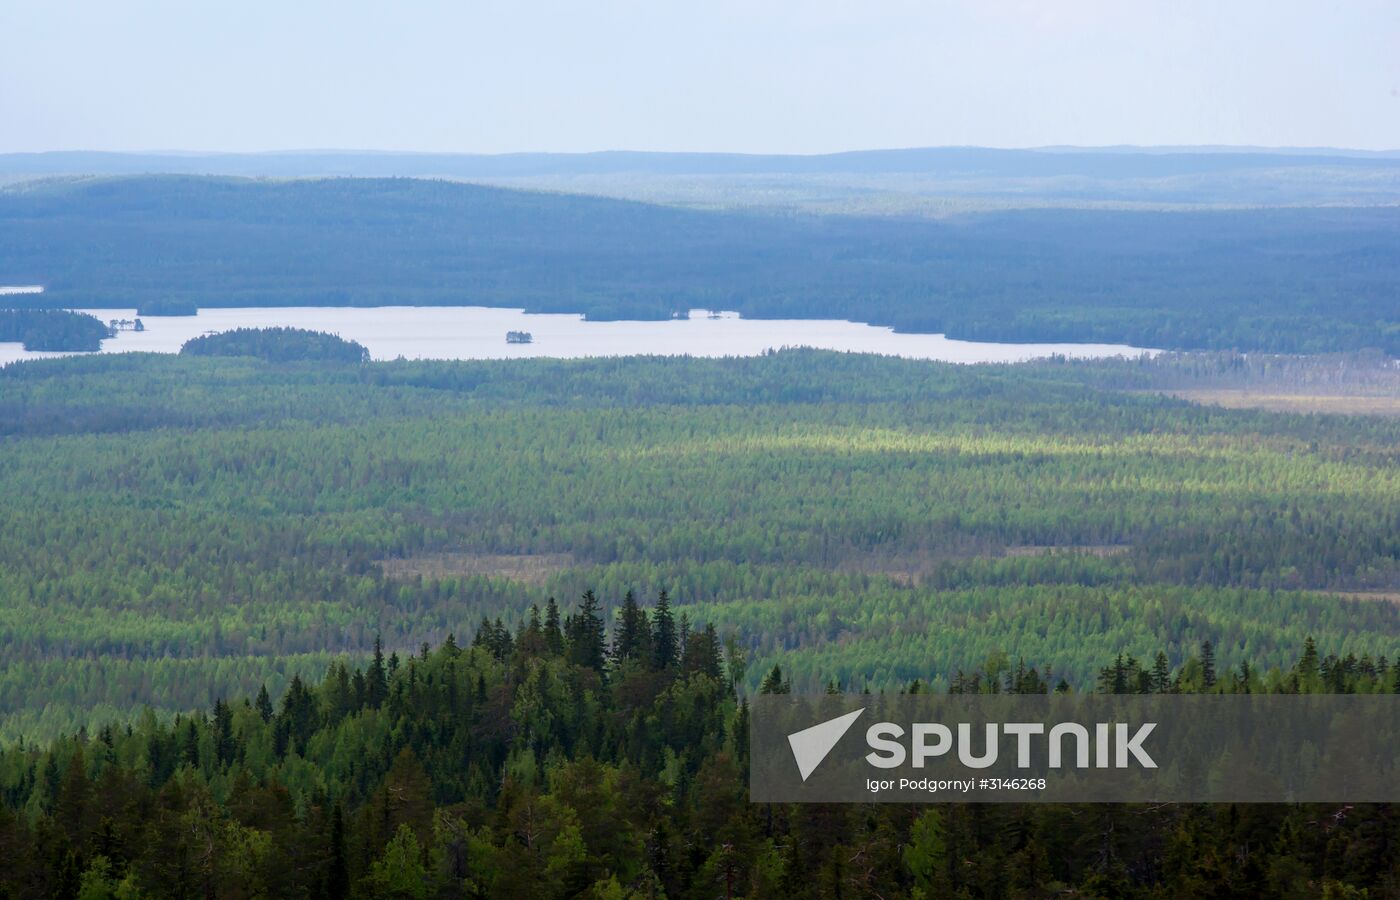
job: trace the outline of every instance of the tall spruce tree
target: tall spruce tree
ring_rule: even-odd
[[[676,623],[671,608],[668,592],[663,588],[659,593],[657,603],[652,616],[652,635],[653,665],[658,671],[675,667],[678,659],[678,637]]]
[[[547,602],[544,630],[545,644],[550,654],[554,656],[562,656],[564,649],[564,639],[561,624],[560,610],[555,598],[551,596]]]
[[[1170,668],[1168,659],[1164,651],[1159,650],[1156,655],[1152,671],[1151,689],[1157,693],[1165,693],[1169,692],[1171,685]]]
[[[612,654],[614,664],[620,666],[643,658],[643,654],[649,642],[648,621],[646,614],[640,607],[632,590],[627,590],[618,617],[617,629],[614,638]],[[644,660],[644,664],[649,664],[651,660]]]
[[[377,635],[375,639],[373,657],[366,675],[367,704],[375,709],[381,706],[388,694],[388,675],[386,667],[381,636]]]
[[[579,610],[570,618],[569,649],[569,660],[574,664],[602,672],[606,661],[605,644],[605,625],[601,612],[601,606],[593,590],[589,589],[582,596]]]

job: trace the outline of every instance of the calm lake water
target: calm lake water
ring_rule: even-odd
[[[517,309],[462,307],[290,308],[203,309],[195,317],[144,317],[145,332],[124,331],[104,342],[102,352],[177,352],[185,341],[202,334],[244,327],[289,326],[332,332],[365,345],[375,359],[484,359],[611,356],[642,354],[709,356],[757,355],[768,349],[797,346],[966,363],[1011,362],[1052,355],[1086,358],[1141,354],[1144,350],[1124,345],[1092,344],[1009,344],[950,340],[941,335],[897,334],[887,328],[836,320],[748,320],[726,312],[713,319],[706,310],[694,310],[689,319],[651,322],[589,322],[577,315],[527,314]],[[0,343],[0,363],[64,354],[25,352],[18,343]],[[134,309],[83,309],[104,321],[137,318]],[[533,344],[506,344],[506,331],[530,331]]]

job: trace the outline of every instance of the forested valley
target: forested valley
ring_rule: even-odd
[[[1400,419],[1219,410],[1105,386],[1167,378],[1153,361],[968,367],[799,350],[748,359],[644,358],[463,363],[270,363],[253,359],[122,355],[26,362],[0,369],[0,650],[0,738],[33,740],[130,721],[149,705],[159,720],[266,688],[281,698],[295,675],[318,679],[336,659],[364,660],[377,634],[398,653],[474,631],[484,614],[514,633],[531,607],[596,589],[609,622],[627,590],[651,597],[664,588],[693,622],[711,622],[752,661],[744,691],[779,664],[796,689],[892,690],[915,681],[946,691],[961,670],[1033,659],[1078,690],[1092,687],[1105,658],[1165,652],[1176,667],[1209,639],[1224,669],[1245,662],[1263,672],[1292,665],[1310,634],[1335,654],[1394,658],[1399,627]]]
[[[939,219],[694,210],[594,197],[409,178],[267,180],[181,176],[52,179],[0,187],[0,271],[18,283],[43,284],[47,290],[26,300],[38,306],[190,310],[191,306],[458,305],[525,307],[533,311],[581,313],[592,319],[666,319],[694,308],[735,310],[750,318],[848,319],[971,340],[1124,343],[1141,347],[1313,353],[1377,349],[1400,356],[1400,306],[1392,286],[1400,279],[1400,220],[1393,206],[1152,211],[1088,209],[1007,210]]]

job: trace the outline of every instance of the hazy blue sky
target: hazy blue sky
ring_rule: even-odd
[[[725,0],[524,0],[439,2],[332,0],[0,0],[0,151],[59,149],[254,150],[308,148],[467,151],[636,149],[818,152],[858,148],[946,145],[1256,144],[1400,148],[1400,0],[1350,0],[1334,3],[1275,0],[995,0],[888,2]]]

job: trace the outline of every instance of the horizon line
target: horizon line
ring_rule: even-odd
[[[612,155],[768,157],[816,158],[863,154],[896,153],[949,150],[1039,153],[1073,153],[1098,152],[1164,154],[1250,153],[1267,154],[1316,154],[1374,156],[1400,156],[1400,147],[1377,149],[1321,145],[1183,144],[1129,144],[1096,145],[1058,144],[1023,146],[1003,146],[968,144],[929,145],[898,147],[869,147],[819,152],[775,152],[732,150],[642,150],[619,148],[584,150],[518,150],[487,152],[464,150],[400,150],[365,148],[290,148],[247,150],[131,149],[56,148],[41,150],[0,150],[0,156],[33,156],[86,154],[120,156],[172,156],[196,158],[218,156],[340,155],[391,156],[445,156],[487,158],[522,156],[589,156]]]

